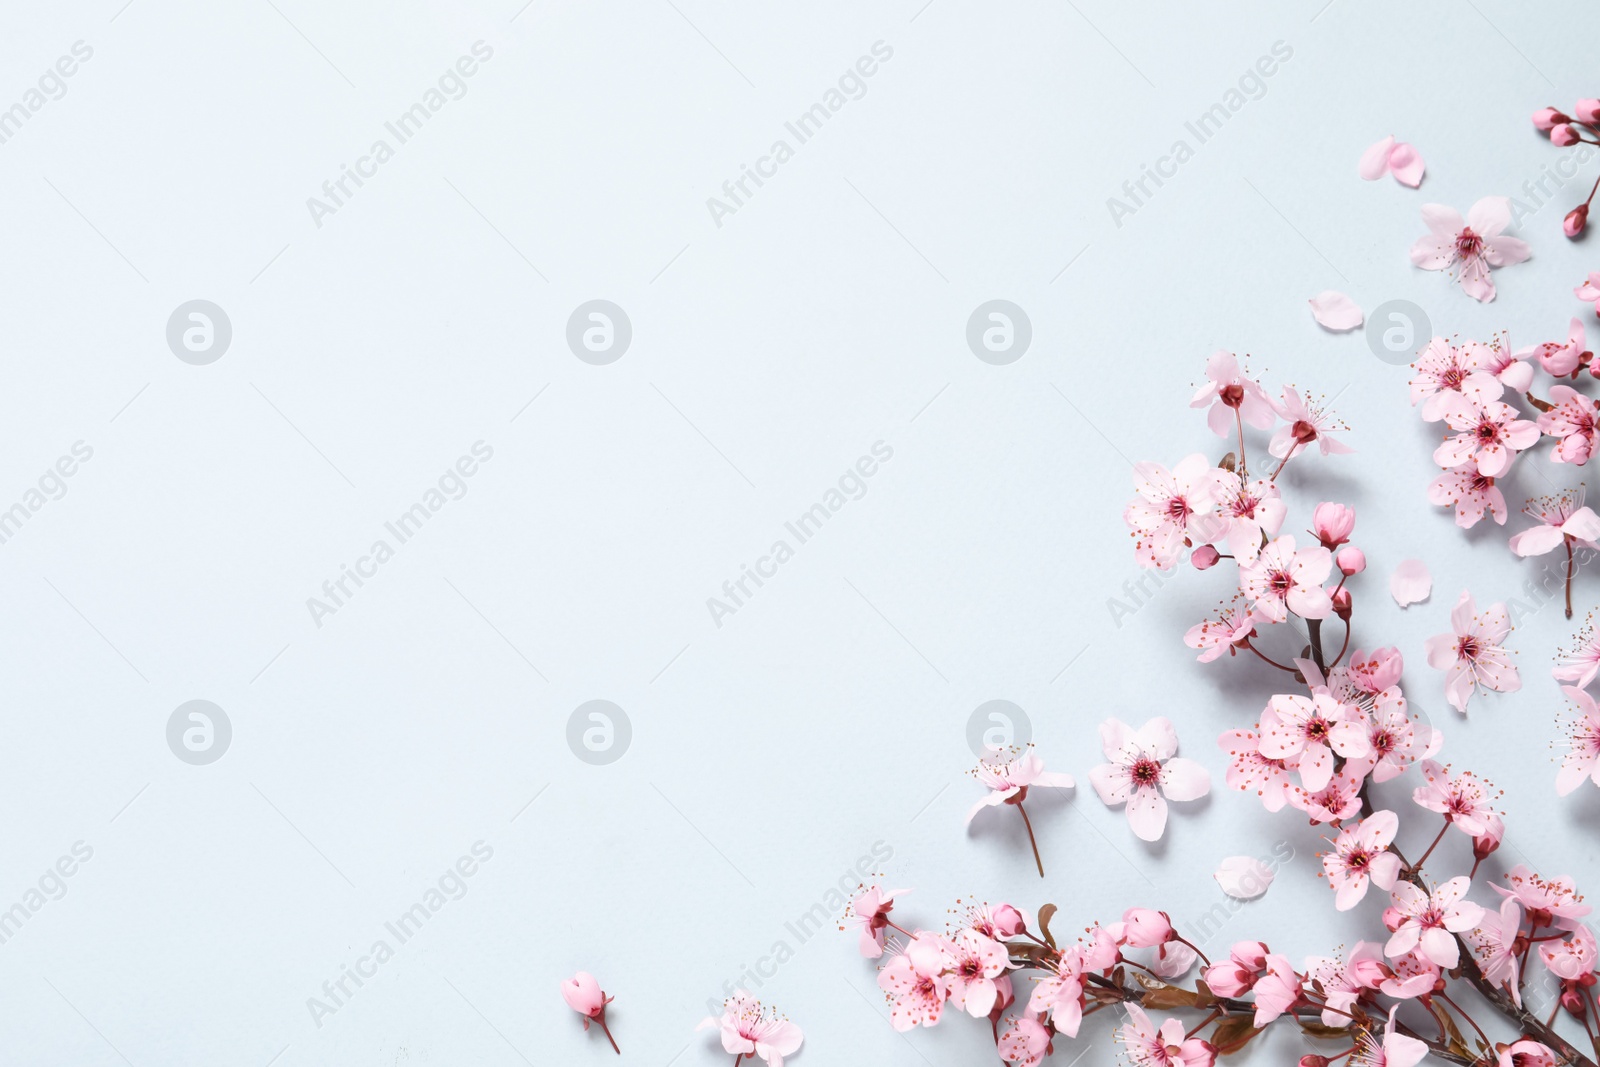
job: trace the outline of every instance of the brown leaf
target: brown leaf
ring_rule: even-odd
[[[1349,1025],[1336,1027],[1327,1025],[1315,1020],[1302,1019],[1298,1020],[1302,1030],[1310,1036],[1321,1038],[1350,1038]]]
[[[1230,472],[1236,472],[1236,458],[1234,453],[1230,451],[1223,457],[1217,466]]]
[[[1205,1009],[1213,1007],[1216,1002],[1215,996],[1203,980],[1195,981],[1196,993],[1195,1007]]]
[[[1197,994],[1175,986],[1159,985],[1149,989],[1142,999],[1143,1006],[1150,1009],[1165,1010],[1196,1006]]]
[[[1216,1049],[1219,1055],[1226,1055],[1241,1050],[1261,1031],[1253,1026],[1253,1016],[1245,1014],[1226,1017],[1217,1023],[1209,1040]]]
[[[1056,943],[1049,929],[1050,922],[1058,910],[1056,905],[1047,903],[1040,907],[1038,913],[1038,921],[1042,937],[1052,948],[1056,948]]]
[[[1547,412],[1553,410],[1554,405],[1536,397],[1530,392],[1526,394],[1529,403],[1541,412]]]

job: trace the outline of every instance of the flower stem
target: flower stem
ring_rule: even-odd
[[[620,1049],[617,1044],[606,1023],[603,1014],[596,1020],[616,1054],[620,1055]]]
[[[1567,619],[1571,619],[1573,614],[1572,603],[1572,582],[1574,574],[1573,557],[1573,542],[1570,536],[1563,537],[1567,559],[1565,590],[1565,615]]]
[[[1242,424],[1242,417],[1241,408],[1235,407],[1235,411],[1238,430],[1239,448],[1239,459],[1238,472],[1242,482],[1248,480],[1248,471],[1245,452],[1245,442]]]
[[[1449,829],[1450,821],[1447,816],[1444,824],[1436,837],[1414,866],[1410,868],[1413,874],[1420,872],[1423,865]]]
[[[1030,820],[1020,801],[1016,805],[1017,809],[1022,816],[1032,849],[1039,875],[1043,879],[1044,873],[1039,852]]]
[[[1264,654],[1251,643],[1247,640],[1244,646],[1249,649],[1265,662],[1281,670],[1287,671],[1292,674],[1297,673],[1295,669],[1277,662]]]

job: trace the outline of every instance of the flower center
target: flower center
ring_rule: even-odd
[[[1185,498],[1181,497],[1174,497],[1169,500],[1167,507],[1168,516],[1179,522],[1185,522],[1192,511]]]
[[[1475,434],[1480,444],[1490,444],[1495,442],[1499,439],[1500,431],[1498,424],[1490,421],[1485,421],[1480,423],[1476,429]]]
[[[1475,660],[1479,653],[1480,647],[1477,638],[1470,636],[1462,636],[1457,640],[1458,658],[1469,660]]]
[[[1272,592],[1281,597],[1285,595],[1294,585],[1292,577],[1287,571],[1274,571],[1269,577],[1269,587]]]
[[[1160,765],[1158,761],[1147,758],[1141,758],[1130,768],[1130,775],[1134,783],[1139,786],[1151,786],[1159,782],[1160,776]]]
[[[1294,439],[1301,444],[1307,444],[1317,439],[1317,430],[1312,424],[1304,420],[1298,420],[1293,424],[1292,431]]]
[[[1462,259],[1469,259],[1477,257],[1481,253],[1483,246],[1483,238],[1468,227],[1463,229],[1458,235],[1455,242],[1456,255]]]
[[[1234,408],[1241,408],[1245,395],[1244,388],[1235,382],[1224,387],[1219,391],[1219,397],[1225,405]]]
[[[1459,390],[1465,376],[1459,367],[1450,367],[1438,376],[1441,388],[1448,390]]]

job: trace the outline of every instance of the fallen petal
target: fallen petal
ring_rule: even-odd
[[[1390,153],[1388,162],[1390,171],[1398,181],[1412,188],[1417,188],[1422,180],[1425,168],[1423,160],[1413,145],[1401,142],[1395,145]]]
[[[1344,294],[1333,290],[1326,290],[1309,301],[1314,318],[1325,328],[1337,332],[1343,332],[1360,327],[1364,320],[1362,311],[1351,298]]]
[[[1403,607],[1426,600],[1431,595],[1432,581],[1431,573],[1424,562],[1414,559],[1409,559],[1401,562],[1396,568],[1390,580],[1391,593],[1399,606]]]
[[[1391,152],[1395,144],[1395,138],[1391,135],[1364,150],[1358,165],[1358,173],[1362,179],[1370,181],[1378,179],[1388,170]]]
[[[1226,895],[1242,900],[1250,900],[1262,896],[1272,884],[1274,873],[1271,867],[1261,861],[1249,856],[1233,856],[1222,861],[1214,876]]]

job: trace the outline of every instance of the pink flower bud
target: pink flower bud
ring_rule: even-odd
[[[1570,146],[1579,142],[1579,136],[1574,126],[1568,123],[1559,123],[1550,130],[1550,137],[1553,144],[1562,147]]]
[[[1330,502],[1324,502],[1317,505],[1313,513],[1313,526],[1316,534],[1324,547],[1331,551],[1348,541],[1354,526],[1356,517],[1354,510],[1344,505]]]
[[[1238,997],[1252,988],[1258,976],[1258,969],[1253,971],[1240,964],[1237,960],[1230,959],[1208,966],[1202,970],[1202,976],[1208,987],[1217,995],[1227,997]]]
[[[1342,620],[1348,622],[1352,613],[1353,603],[1349,588],[1340,588],[1331,597],[1334,613]]]
[[[588,1018],[599,1018],[608,1000],[593,976],[586,972],[580,971],[572,978],[561,983],[562,996],[567,1005],[575,1011]]]
[[[1473,852],[1475,860],[1480,861],[1497,850],[1503,838],[1505,830],[1503,819],[1498,814],[1489,813],[1485,815],[1485,833],[1473,838]]]
[[[1317,1054],[1307,1054],[1302,1056],[1298,1062],[1299,1067],[1329,1067],[1330,1062],[1328,1058]]]
[[[1589,210],[1589,204],[1583,204],[1575,208],[1564,217],[1563,224],[1563,232],[1570,238],[1576,238],[1585,230],[1587,217]]]
[[[1123,916],[1125,944],[1131,947],[1153,947],[1174,938],[1174,933],[1167,915],[1157,910],[1136,907],[1128,909]]]
[[[1538,130],[1548,132],[1558,124],[1570,122],[1570,117],[1553,108],[1546,107],[1535,112],[1532,117],[1533,123]]]
[[[1008,904],[1002,904],[992,910],[991,917],[996,933],[1001,937],[1013,937],[1020,933],[1026,926],[1024,918],[1018,909]]]
[[[1349,545],[1339,551],[1336,556],[1336,562],[1342,574],[1348,577],[1362,572],[1366,567],[1366,561],[1363,551],[1353,545]]]
[[[1382,920],[1386,928],[1392,932],[1396,930],[1406,917],[1396,908],[1392,906],[1385,908],[1382,916]]]
[[[1574,112],[1574,116],[1579,123],[1594,124],[1600,117],[1600,99],[1589,98],[1577,101]]]
[[[1561,995],[1560,1001],[1563,1007],[1571,1014],[1580,1019],[1584,1018],[1586,1010],[1585,1000],[1576,988],[1567,988]]]
[[[1190,558],[1193,565],[1197,570],[1206,570],[1216,565],[1221,555],[1213,545],[1203,545],[1193,551]]]
[[[1403,672],[1403,658],[1398,649],[1391,646],[1377,649],[1368,654],[1358,648],[1352,655],[1349,667],[1349,675],[1353,683],[1364,692],[1375,694],[1399,683]]]
[[[1348,973],[1362,988],[1375,989],[1390,976],[1389,968],[1378,959],[1365,958],[1351,961],[1347,967]]]

